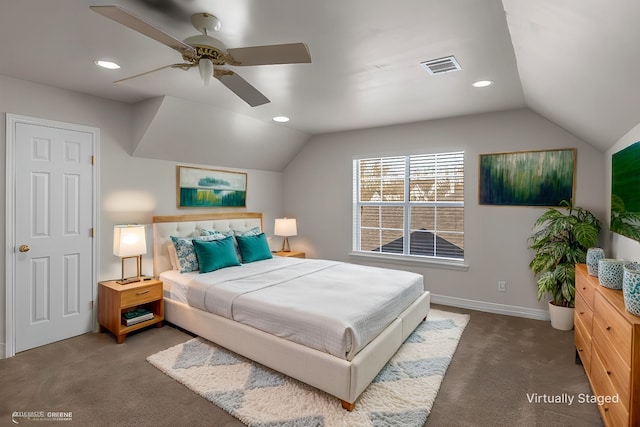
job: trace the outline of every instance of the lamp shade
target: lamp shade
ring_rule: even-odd
[[[281,218],[275,219],[274,235],[281,236],[297,236],[297,226],[295,218],[288,218],[284,217],[286,218]]]
[[[146,246],[145,225],[116,225],[114,228],[114,241],[113,252],[115,256],[126,257],[138,256],[147,253]]]

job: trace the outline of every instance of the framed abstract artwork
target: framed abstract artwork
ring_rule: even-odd
[[[611,202],[611,215],[610,230],[619,234],[640,242],[640,141],[639,141],[613,154],[612,159]]]
[[[565,200],[570,202],[573,198],[576,161],[576,149],[555,149],[549,150],[485,154],[480,154],[479,177],[479,204],[484,205],[525,206],[535,206],[548,207],[559,206],[561,201]]]
[[[181,166],[177,166],[176,172],[177,190],[177,204],[179,208],[196,207],[246,207],[247,174],[243,172],[238,172]]]

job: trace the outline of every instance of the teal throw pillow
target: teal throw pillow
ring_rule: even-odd
[[[248,263],[272,258],[271,251],[266,237],[264,233],[257,234],[259,235],[240,236],[236,236],[236,238],[243,263]]]
[[[228,267],[240,265],[235,249],[233,237],[230,236],[219,240],[206,241],[194,240],[193,244],[200,268],[200,273],[206,273]]]

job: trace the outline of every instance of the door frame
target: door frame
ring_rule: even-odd
[[[6,182],[5,195],[5,301],[5,348],[4,355],[0,351],[0,358],[3,356],[7,358],[15,356],[15,339],[16,335],[15,324],[15,263],[16,257],[15,244],[15,162],[15,126],[19,123],[90,133],[92,137],[94,160],[94,166],[92,170],[92,218],[94,235],[92,241],[92,285],[91,289],[94,306],[92,317],[92,323],[97,331],[97,305],[95,301],[97,294],[97,281],[99,266],[98,226],[99,222],[99,164],[98,159],[100,136],[100,129],[93,127],[57,121],[42,119],[9,113],[6,113],[6,167],[5,178]]]

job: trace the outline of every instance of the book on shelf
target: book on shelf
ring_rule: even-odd
[[[138,323],[153,319],[154,318],[154,314],[148,310],[142,307],[139,307],[126,311],[122,313],[122,321],[126,326],[130,326]]]

